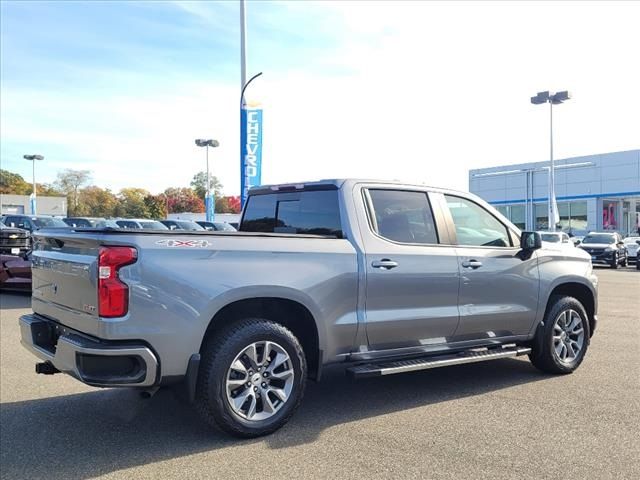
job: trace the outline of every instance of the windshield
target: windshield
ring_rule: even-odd
[[[168,229],[165,225],[158,221],[139,221],[139,222],[143,229],[160,230],[166,230]]]
[[[560,237],[559,235],[551,234],[541,234],[541,237],[542,241],[556,243],[560,243]]]
[[[640,237],[628,237],[624,239],[624,243],[627,244],[636,244],[639,240],[640,242]]]
[[[587,235],[584,239],[582,243],[587,244],[610,244],[615,242],[614,235],[608,234],[596,234],[594,235]]]
[[[65,222],[60,219],[52,217],[31,217],[31,222],[39,228],[52,227],[62,227],[67,228],[69,227]]]
[[[218,222],[215,223],[216,230],[221,231],[236,231],[236,229],[232,226],[229,224],[225,222],[216,223]]]

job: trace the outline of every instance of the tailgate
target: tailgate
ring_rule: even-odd
[[[46,316],[84,332],[96,334],[98,326],[98,313],[97,266],[100,243],[96,237],[70,232],[56,233],[53,230],[37,234],[32,257],[32,305],[34,312]]]

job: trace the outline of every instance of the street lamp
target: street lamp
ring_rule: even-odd
[[[205,202],[206,222],[213,222],[214,209],[214,205],[212,205],[210,194],[210,180],[209,171],[208,148],[210,147],[214,148],[219,146],[219,141],[212,139],[196,139],[195,144],[199,147],[206,147],[206,195]]]
[[[33,190],[31,200],[30,202],[31,206],[31,212],[34,216],[36,213],[36,188],[35,169],[35,165],[36,161],[40,161],[44,160],[44,156],[35,154],[30,154],[28,155],[23,155],[23,158],[27,160],[32,162],[33,182]]]
[[[553,151],[553,105],[557,105],[562,103],[571,98],[570,92],[566,91],[551,93],[548,90],[543,92],[538,92],[536,96],[531,97],[531,103],[535,105],[549,103],[550,107],[550,157],[549,180],[548,209],[548,231],[555,231],[555,225],[559,222],[559,218],[556,201],[555,192],[555,173]]]

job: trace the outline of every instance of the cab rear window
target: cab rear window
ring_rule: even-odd
[[[239,231],[250,232],[304,234],[325,235],[343,239],[337,190],[312,191],[258,194],[249,196],[240,227]]]

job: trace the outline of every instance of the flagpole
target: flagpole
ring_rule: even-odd
[[[550,101],[550,165],[549,178],[548,223],[548,231],[555,231],[556,225],[556,209],[555,186],[555,171],[554,164],[553,141],[553,101]]]

